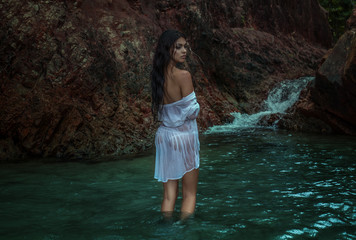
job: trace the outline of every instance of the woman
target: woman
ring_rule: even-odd
[[[196,121],[200,108],[197,102],[190,73],[175,66],[179,63],[184,63],[187,55],[188,44],[184,35],[178,31],[172,30],[167,30],[160,36],[153,60],[153,69],[151,73],[152,99],[152,112],[155,118],[162,122],[157,131],[155,139],[156,151],[155,174],[155,178],[162,182],[164,191],[161,211],[165,217],[170,218],[174,210],[175,204],[178,194],[178,186],[179,179],[182,179],[182,194],[181,217],[183,219],[193,214],[195,209],[198,177],[199,169],[199,151],[200,145],[198,135],[198,130]]]

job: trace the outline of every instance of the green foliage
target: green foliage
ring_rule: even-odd
[[[350,15],[356,3],[356,0],[319,0],[320,5],[328,11],[328,19],[332,30],[334,41],[335,41],[345,32],[346,22]]]

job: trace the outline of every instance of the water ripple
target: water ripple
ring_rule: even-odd
[[[154,156],[137,157],[134,161],[128,160],[90,165],[74,163],[50,164],[26,164],[2,166],[0,170],[0,203],[1,225],[0,234],[3,239],[41,239],[269,239],[305,239],[342,240],[355,239],[356,214],[355,199],[356,195],[355,164],[354,159],[356,143],[353,138],[338,136],[331,137],[291,133],[262,129],[221,136],[203,136],[201,143],[201,166],[199,179],[196,214],[186,222],[178,221],[181,196],[177,200],[177,213],[171,223],[163,222],[160,213],[160,206],[162,194],[162,185],[153,180]]]

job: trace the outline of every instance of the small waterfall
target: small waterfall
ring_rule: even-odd
[[[230,114],[235,117],[234,121],[232,123],[219,126],[214,126],[208,129],[204,134],[219,133],[227,133],[235,131],[239,129],[254,128],[264,127],[259,124],[261,119],[266,116],[273,114],[284,114],[286,110],[294,104],[298,99],[301,92],[314,77],[303,77],[298,79],[292,80],[287,80],[280,83],[270,92],[267,98],[262,105],[262,111],[251,115],[246,114],[242,114],[236,111]]]

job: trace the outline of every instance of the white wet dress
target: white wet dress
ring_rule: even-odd
[[[155,171],[154,178],[161,182],[165,182],[182,178],[185,173],[198,168],[200,163],[199,156],[200,144],[196,119],[199,113],[200,107],[197,101],[195,91],[173,103],[163,105],[161,111],[158,115],[158,120],[162,122],[156,133],[155,140],[156,150]]]

